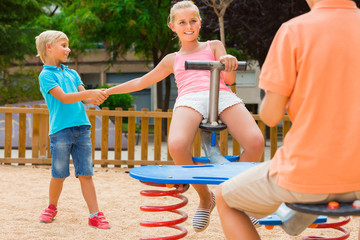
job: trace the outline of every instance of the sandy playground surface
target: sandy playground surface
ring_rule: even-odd
[[[59,212],[53,223],[49,224],[39,223],[38,219],[39,215],[48,204],[48,186],[50,178],[50,166],[20,166],[0,165],[0,239],[24,239],[28,240],[39,239],[110,239],[133,240],[143,237],[157,237],[177,234],[179,231],[165,228],[146,228],[139,225],[141,220],[168,220],[178,218],[178,215],[162,213],[144,213],[138,207],[142,205],[167,205],[179,202],[179,200],[166,197],[160,199],[140,196],[139,191],[146,189],[159,189],[161,188],[147,186],[132,178],[127,173],[128,169],[120,168],[94,168],[94,179],[100,207],[112,226],[111,230],[100,230],[92,228],[87,225],[88,212],[85,202],[82,197],[79,182],[74,176],[73,169],[70,177],[65,181],[64,188],[59,203]],[[213,211],[211,222],[207,230],[196,234],[191,227],[191,222],[198,200],[194,189],[190,188],[185,194],[189,200],[189,204],[182,209],[189,214],[189,219],[181,225],[188,229],[188,236],[184,239],[201,240],[218,240],[225,239],[222,232],[217,211]],[[343,235],[335,230],[308,229],[299,236],[295,237],[288,236],[282,229],[278,227],[270,231],[261,226],[258,230],[263,239],[277,240],[298,239],[309,235],[334,237]],[[357,239],[358,220],[354,219],[345,227],[351,231],[350,239]],[[210,187],[215,190],[215,185]]]

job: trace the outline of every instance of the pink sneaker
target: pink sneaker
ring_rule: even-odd
[[[50,204],[44,211],[40,216],[39,218],[40,222],[45,223],[51,223],[55,217],[57,213],[57,211],[56,207]]]
[[[89,218],[88,224],[93,227],[101,229],[110,229],[111,227],[105,217],[103,213],[102,212],[98,212],[97,216],[95,216],[91,218]]]

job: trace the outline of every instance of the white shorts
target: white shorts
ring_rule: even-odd
[[[191,93],[184,95],[177,99],[173,109],[175,113],[176,108],[182,106],[189,107],[195,110],[201,114],[205,119],[207,119],[209,115],[209,91],[200,91],[202,92]],[[239,103],[243,103],[242,99],[238,98],[234,93],[226,91],[219,91],[218,113],[219,114],[227,108]]]

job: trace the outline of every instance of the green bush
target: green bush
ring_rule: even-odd
[[[7,76],[7,79],[0,79],[0,105],[11,104],[22,102],[41,100],[43,97],[40,91],[39,83],[38,78],[39,72],[31,69],[25,71],[17,72],[13,74]]]
[[[133,103],[135,99],[129,94],[127,93],[125,94],[118,94],[110,95],[100,106],[100,108],[107,107],[111,110],[116,110],[114,109],[120,107],[124,110],[128,110],[128,109],[133,107],[132,103]],[[105,85],[98,87],[101,88],[109,88],[109,85],[105,84]]]

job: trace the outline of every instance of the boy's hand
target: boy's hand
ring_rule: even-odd
[[[88,90],[91,91],[91,104],[95,105],[99,105],[103,103],[108,97],[109,96],[105,90],[106,89],[96,89],[92,90]]]
[[[225,56],[221,56],[219,60],[221,63],[225,65],[225,71],[228,72],[235,71],[237,69],[238,65],[238,61],[235,56],[229,55],[223,55]]]

